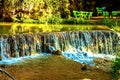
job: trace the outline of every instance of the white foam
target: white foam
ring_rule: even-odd
[[[106,54],[93,54],[88,52],[84,52],[82,51],[77,53],[75,52],[71,52],[67,51],[69,52],[63,52],[62,55],[66,57],[68,59],[73,59],[73,60],[81,63],[85,63],[90,65],[94,63],[93,60],[96,58],[106,58],[110,60],[112,60],[116,58],[115,56]]]
[[[9,65],[13,64],[24,61],[24,60],[32,58],[43,57],[48,55],[50,54],[44,53],[40,54],[38,54],[30,56],[21,57],[17,58],[10,58],[3,60],[0,61],[0,64],[5,64]]]

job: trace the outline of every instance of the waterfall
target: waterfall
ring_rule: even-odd
[[[118,36],[115,32],[109,31],[69,31],[67,32],[44,32],[31,34],[27,34],[11,35],[7,36],[5,35],[1,35],[0,38],[0,52],[1,60],[6,60],[10,58],[17,58],[26,56],[30,56],[43,53],[50,53],[55,50],[63,51],[62,52],[63,54],[61,55],[71,58],[76,58],[77,61],[81,61],[83,59],[79,59],[86,57],[86,59],[92,60],[90,59],[92,58],[87,56],[93,54],[108,54],[113,55],[119,51],[118,48],[119,50],[120,43],[119,45],[120,40]],[[70,54],[70,53],[74,53],[75,54]],[[84,58],[83,61],[85,61]]]

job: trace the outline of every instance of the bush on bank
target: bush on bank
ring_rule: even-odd
[[[111,66],[113,76],[113,80],[118,80],[120,77],[120,56],[118,56],[118,58],[117,56],[115,60],[114,60],[112,65]]]

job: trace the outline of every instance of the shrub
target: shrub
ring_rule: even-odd
[[[113,80],[118,80],[116,79],[120,78],[120,56],[118,56],[118,58],[117,56],[115,60],[114,60],[112,65],[111,66],[113,76]]]
[[[64,19],[62,20],[62,24],[76,24],[77,22],[77,20],[73,18],[74,19]]]
[[[70,18],[68,19],[64,19],[62,20],[62,24],[86,24],[86,22],[84,18]]]
[[[51,16],[48,20],[48,23],[53,24],[57,24],[61,23],[61,19],[54,16],[52,18]]]
[[[112,19],[107,18],[103,19],[95,24],[105,25],[109,27],[109,28],[113,28],[113,27],[117,26],[117,21],[113,19]]]
[[[56,14],[49,17],[48,18],[47,22],[51,24],[60,24],[62,19],[61,20],[60,13],[56,13]]]

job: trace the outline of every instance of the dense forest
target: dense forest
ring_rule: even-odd
[[[4,21],[8,20],[6,21],[11,21],[15,18],[19,18],[18,19],[22,18],[39,19],[47,18],[51,18],[55,16],[59,18],[59,17],[62,18],[70,18],[68,17],[73,16],[73,10],[76,10],[81,11],[79,10],[88,11],[92,11],[96,16],[95,11],[96,13],[96,7],[105,7],[105,10],[109,11],[116,10],[120,10],[119,6],[120,2],[120,0],[0,0],[0,18],[4,20]]]

